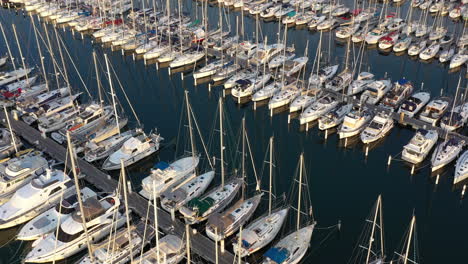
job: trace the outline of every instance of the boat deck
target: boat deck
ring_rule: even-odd
[[[49,138],[44,138],[39,131],[33,128],[22,121],[15,120],[10,113],[9,117],[11,125],[17,136],[21,137],[29,143],[33,145],[38,149],[46,153],[58,161],[66,163],[67,149]],[[77,163],[81,173],[85,175],[84,180],[90,184],[104,192],[112,192],[117,188],[118,182],[94,166],[83,160],[78,158]],[[204,259],[216,264],[215,243],[200,233],[195,234],[191,233],[191,251]],[[163,210],[158,209],[158,228],[167,234],[175,234],[184,240],[185,226],[179,219],[172,221],[170,214]],[[148,201],[136,192],[132,192],[128,197],[128,201],[130,209],[141,217],[146,217],[148,208]],[[234,263],[234,255],[227,251],[223,253],[219,252],[218,257],[218,263],[225,264],[230,264]],[[0,112],[0,123],[6,127],[8,127],[4,111]],[[151,205],[148,216],[151,222],[154,218],[154,210]],[[67,161],[67,166],[71,169],[71,163]]]

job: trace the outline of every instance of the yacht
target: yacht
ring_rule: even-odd
[[[311,224],[296,231],[283,238],[278,242],[263,255],[264,259],[263,264],[276,264],[280,263],[287,264],[295,264],[299,263],[303,259],[306,254],[309,247],[315,225],[316,224]]]
[[[185,258],[186,254],[186,250],[184,241],[176,235],[171,235],[169,234],[159,239],[159,248],[152,248],[146,252],[140,257],[134,260],[134,263],[149,264],[177,264]]]
[[[454,180],[453,184],[456,184],[468,178],[468,151],[466,151],[457,159],[455,171]]]
[[[350,104],[340,103],[336,108],[336,109],[330,112],[323,116],[319,119],[319,129],[322,130],[326,130],[337,126],[341,124],[343,121],[346,115],[352,110],[353,106],[354,105]]]
[[[237,81],[243,79],[247,79],[252,78],[256,76],[256,73],[249,69],[246,69],[239,72],[238,72],[228,79],[224,84],[224,89],[230,89],[234,87],[235,86]]]
[[[228,65],[218,70],[212,77],[213,82],[220,82],[225,80],[233,76],[239,69],[240,71],[240,65],[236,63],[230,65]]]
[[[466,63],[466,62],[468,59],[468,50],[465,48],[460,48],[460,50],[451,58],[449,66],[450,69],[454,69],[459,67]]]
[[[369,124],[362,132],[360,136],[362,143],[366,144],[374,142],[386,136],[388,132],[392,129],[394,125],[394,121],[390,114],[383,112],[379,112],[381,113],[377,113]]]
[[[280,72],[282,76],[290,77],[294,75],[300,71],[304,68],[308,61],[308,57],[297,57],[292,60],[286,61],[283,68],[280,69]]]
[[[377,27],[368,32],[365,38],[366,43],[370,45],[375,44],[383,37],[387,34],[387,32],[386,30],[382,28]]]
[[[418,42],[412,43],[408,49],[408,55],[411,56],[415,56],[419,55],[422,51],[426,49],[427,44],[427,40],[424,39]]]
[[[349,70],[346,69],[334,77],[328,82],[325,84],[325,88],[336,92],[343,90],[344,88],[349,86],[352,81],[353,75]]]
[[[84,149],[84,159],[88,162],[92,162],[104,159],[122,147],[125,142],[132,137],[134,137],[144,132],[139,129],[132,129],[113,136],[105,140],[95,143],[97,142],[90,141],[86,142]]]
[[[438,134],[436,130],[432,130],[418,129],[408,144],[404,146],[402,153],[402,159],[411,163],[417,164],[423,161],[437,142],[438,138]]]
[[[248,79],[243,79],[236,81],[236,85],[232,88],[231,93],[231,95],[239,100],[246,97],[250,96],[260,89],[271,79],[271,75],[267,73],[267,74],[258,73],[255,77]]]
[[[290,84],[284,87],[277,93],[271,98],[268,104],[268,108],[271,110],[272,109],[278,108],[289,104],[301,93],[301,90],[297,87],[295,83]]]
[[[60,225],[57,232],[52,232],[45,237],[40,239],[32,249],[25,257],[25,262],[31,263],[41,263],[52,262],[64,259],[77,253],[87,248],[87,240],[94,241],[100,240],[109,235],[115,229],[117,229],[125,224],[126,218],[121,205],[120,200],[117,196],[111,195],[100,199],[93,197],[89,198],[83,202],[84,212],[76,211]],[[84,224],[87,228],[87,237],[84,231]],[[86,222],[83,224],[83,216]]]
[[[275,43],[277,44],[267,45],[268,46],[262,45],[258,47],[257,48],[252,56],[248,61],[254,65],[262,65],[266,63],[272,59],[273,57],[277,55],[285,49],[285,47],[283,44]]]
[[[160,194],[160,199],[161,207],[168,212],[177,211],[183,206],[191,200],[200,196],[205,192],[212,181],[214,177],[214,171],[209,171],[202,174],[193,178],[193,179],[182,185],[178,188],[174,190],[167,190]]]
[[[193,74],[193,78],[198,79],[208,77],[213,75],[219,70],[229,66],[235,63],[233,61],[225,60],[217,60],[215,61],[210,63],[201,68],[195,72]]]
[[[10,83],[14,82],[28,75],[33,69],[34,68],[26,68],[28,69],[19,68],[19,69],[8,72],[0,72],[0,86],[6,85]]]
[[[302,112],[299,118],[301,126],[303,124],[304,124],[317,120],[317,119],[331,111],[338,105],[338,100],[335,98],[331,96],[324,96],[313,103]]]
[[[199,156],[190,156],[179,159],[175,161],[170,164],[162,161],[157,163],[151,171],[151,174],[142,180],[142,185],[143,189],[140,193],[146,198],[151,200],[159,196],[163,192],[171,189],[177,185],[187,180],[193,173],[199,162]]]
[[[339,127],[338,132],[339,138],[341,139],[354,136],[358,134],[363,130],[364,130],[367,123],[370,122],[373,116],[372,112],[366,108],[361,109],[360,107],[353,110],[344,117],[343,124]]]
[[[324,82],[334,77],[337,72],[339,65],[333,65],[325,67],[324,67],[319,70],[318,73],[312,73],[310,77],[309,78],[309,85],[317,86],[321,86]]]
[[[296,97],[291,103],[289,107],[289,112],[291,113],[304,110],[305,109],[317,100],[317,96],[316,94],[314,95],[310,92],[305,91],[307,92],[302,92],[302,94]]]
[[[21,154],[14,158],[4,161],[0,163],[0,203],[4,203],[20,188],[27,184],[37,176],[43,174],[49,165],[47,160],[43,157],[40,151],[25,150],[21,156]]]
[[[264,247],[268,244],[273,241],[273,240],[279,232],[284,222],[290,208],[280,208],[264,216],[257,219],[245,227],[242,231],[241,238],[239,234],[235,238],[232,245],[235,253],[240,255],[242,257],[248,256],[258,251]],[[243,241],[239,241],[240,238]]]
[[[281,82],[275,81],[274,81],[267,85],[266,85],[262,88],[253,94],[251,100],[255,102],[260,101],[262,101],[271,98],[275,94],[280,91],[282,86]]]
[[[36,121],[42,117],[48,117],[65,110],[71,108],[75,106],[75,101],[82,93],[77,94],[61,98],[58,98],[42,105],[39,107],[33,106],[26,109],[27,114],[22,117],[24,122],[29,125]]]
[[[32,180],[27,184],[17,190],[10,200],[0,206],[0,229],[3,229],[15,226],[26,222],[59,203],[62,196],[68,196],[75,192],[75,187],[71,179],[63,171],[47,169],[45,173],[38,177]]]
[[[13,143],[15,143],[16,143],[16,148],[18,149],[23,145],[21,140],[15,135],[14,136],[14,142],[13,142],[12,137],[12,136],[9,130],[5,128],[0,128],[0,159],[2,159],[8,157],[13,153],[15,152],[15,147]]]
[[[69,132],[72,138],[84,138],[89,135],[95,132],[99,128],[113,115],[113,111],[111,106],[106,106],[102,107],[97,104],[90,104],[71,122],[64,127],[58,131],[58,134],[64,136]],[[54,132],[51,136],[54,138]]]
[[[199,223],[206,220],[211,215],[222,210],[229,205],[236,195],[240,188],[242,184],[242,179],[235,178],[229,181],[223,186],[219,186],[215,188],[203,196],[199,198],[195,198],[191,200],[185,205],[178,210],[183,216],[188,224],[194,224]]]
[[[396,53],[403,52],[407,50],[410,46],[413,40],[411,36],[405,35],[404,35],[397,41],[393,47],[393,51]]]
[[[21,227],[20,231],[18,232],[17,239],[22,240],[35,240],[39,239],[56,230],[59,223],[65,222],[68,218],[72,216],[72,213],[76,211],[78,207],[78,196],[74,193],[69,196],[64,198],[54,207],[50,209],[39,215]],[[87,187],[84,188],[80,190],[83,201],[84,200],[98,195],[93,191]]]
[[[107,158],[103,164],[102,168],[105,170],[116,170],[121,168],[121,161],[122,159],[125,167],[129,166],[154,153],[158,151],[160,146],[160,141],[164,140],[160,135],[156,133],[152,133],[148,136],[144,133],[139,135],[128,139],[124,143],[120,149],[113,153]]]
[[[65,109],[59,112],[52,115],[40,117],[37,121],[38,123],[38,128],[40,132],[45,133],[53,132],[61,129],[65,127],[69,123],[76,119],[80,112],[82,110],[80,106],[76,106],[78,107],[73,107]]]
[[[444,63],[449,62],[454,55],[456,49],[454,45],[451,45],[451,46],[442,50],[439,55],[439,62]]]
[[[294,59],[294,57],[297,55],[293,52],[291,51],[287,51],[282,54],[277,55],[277,56],[272,58],[268,63],[268,68],[270,69],[274,69],[279,67],[283,65],[286,61]]]
[[[382,104],[387,107],[391,108],[393,110],[399,107],[401,103],[403,103],[412,93],[414,88],[412,83],[406,79],[405,80],[404,78],[397,81],[389,92],[387,93],[382,101]]]
[[[443,115],[449,108],[451,103],[451,99],[447,97],[439,97],[429,102],[419,116],[419,119],[432,125],[435,126],[436,124]]]
[[[374,74],[373,74],[369,72],[360,72],[356,80],[352,81],[348,89],[348,95],[355,95],[362,92],[368,84],[374,82]]]
[[[454,107],[453,111],[447,111],[442,117],[440,121],[440,126],[444,129],[449,131],[453,131],[458,129],[464,126],[467,121],[468,117],[468,103],[464,103],[455,107]]]
[[[398,111],[398,113],[403,113],[407,116],[409,117],[413,117],[420,112],[425,105],[429,102],[430,98],[431,98],[430,93],[426,92],[417,92],[411,96],[406,100],[403,102]]]
[[[209,238],[216,241],[219,241],[229,237],[233,234],[250,219],[257,208],[261,200],[262,192],[246,200],[240,200],[231,207],[223,212],[214,214],[209,217],[206,227],[206,232]]]
[[[169,65],[170,68],[176,68],[184,66],[193,64],[204,58],[205,54],[201,49],[201,51],[195,48],[190,51],[187,51],[183,53],[174,59]]]
[[[392,31],[383,37],[378,40],[378,45],[379,49],[383,50],[387,50],[392,48],[397,41],[398,41],[400,34],[398,31]]]
[[[384,96],[387,92],[391,89],[392,85],[391,81],[388,79],[386,80],[377,80],[368,84],[366,87],[366,91],[361,95],[361,102],[376,105]]]
[[[419,58],[422,60],[428,60],[434,58],[435,56],[439,51],[441,47],[439,43],[437,42],[433,42],[430,46],[425,49],[419,54]]]
[[[312,30],[312,29],[316,29],[318,25],[325,21],[327,17],[328,16],[321,15],[323,16],[314,16],[308,24],[308,28]]]
[[[445,166],[451,162],[459,155],[466,143],[463,139],[452,137],[440,143],[436,148],[432,156],[431,163],[431,171],[435,171]]]

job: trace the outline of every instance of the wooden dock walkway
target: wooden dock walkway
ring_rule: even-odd
[[[33,145],[38,149],[49,155],[54,159],[61,162],[65,162],[68,150],[48,137],[44,138],[39,131],[33,128],[22,121],[16,120],[9,114],[11,125],[17,136],[21,137],[29,143]],[[85,175],[84,180],[102,191],[110,193],[116,190],[118,182],[94,166],[79,158],[77,163],[81,173]],[[194,235],[192,231],[190,237],[191,251],[204,259],[216,264],[216,255],[214,242],[198,232]],[[185,239],[185,224],[178,220],[172,221],[170,214],[163,210],[158,209],[158,228],[167,234],[171,233]],[[136,192],[132,192],[128,197],[128,201],[130,209],[141,217],[145,217],[148,213],[148,201]],[[226,250],[223,254],[219,250],[218,259],[218,263],[223,264],[234,264],[234,255]],[[0,122],[6,127],[8,127],[4,111],[0,112]],[[152,222],[154,218],[154,208],[150,205],[149,212],[149,218]],[[69,161],[67,165],[70,169],[71,165]]]

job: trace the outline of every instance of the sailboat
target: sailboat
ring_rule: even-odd
[[[411,263],[416,264],[421,263],[419,259],[418,252],[417,238],[416,227],[416,218],[414,214],[413,214],[407,234],[401,252],[394,252],[395,257],[390,263],[401,264],[407,264]]]

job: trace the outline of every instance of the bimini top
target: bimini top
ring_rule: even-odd
[[[264,255],[264,257],[266,257],[274,261],[274,262],[279,264],[284,262],[288,257],[288,255],[289,253],[287,249],[283,248],[279,248],[273,247],[274,248],[270,248]]]

